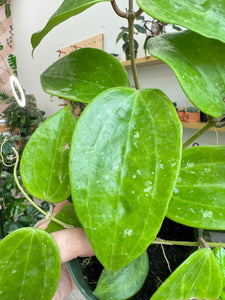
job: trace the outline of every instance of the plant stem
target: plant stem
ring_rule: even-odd
[[[174,245],[181,246],[198,247],[200,246],[200,243],[198,242],[179,241],[174,241],[159,239],[155,239],[152,243],[152,244],[165,245],[170,245],[170,246]],[[209,242],[207,242],[207,244],[208,246],[213,248],[216,247],[225,247],[225,243]]]
[[[192,136],[183,144],[183,149],[184,149],[188,146],[200,136],[207,130],[212,127],[216,125],[216,121],[212,118],[210,118],[206,124]]]
[[[133,10],[133,0],[129,0],[129,4],[128,17],[127,16],[128,20],[129,36],[129,47],[131,64],[134,81],[136,89],[140,89],[140,86],[137,73],[137,69],[135,60],[134,43],[134,25],[135,13]]]
[[[30,203],[31,204],[41,213],[47,218],[45,219],[49,219],[62,226],[65,228],[73,228],[73,226],[65,223],[52,216],[51,215],[49,212],[46,212],[37,205],[25,192],[19,182],[16,171],[17,171],[18,164],[19,160],[19,155],[15,148],[13,147],[12,149],[14,152],[16,156],[16,161],[14,167],[13,173],[14,177],[14,179],[19,189],[24,196]]]
[[[120,10],[118,6],[117,5],[116,1],[114,0],[112,2],[111,0],[111,4],[114,10],[117,15],[123,18],[127,18],[127,13]]]

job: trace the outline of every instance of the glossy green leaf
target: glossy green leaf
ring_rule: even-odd
[[[208,299],[215,300],[219,298],[222,290],[222,276],[221,272],[220,267],[212,251],[205,248],[199,250],[195,252],[173,272],[167,280],[163,283],[152,297],[151,300],[176,300],[203,299]]]
[[[161,90],[147,89],[139,91],[129,88],[116,88],[104,92],[97,97],[88,105],[77,123],[72,142],[70,160],[71,193],[78,217],[87,234],[96,255],[106,269],[115,271],[125,266],[143,253],[156,236],[164,219],[169,200],[172,194],[178,173],[181,154],[181,141],[182,127],[172,103]]]
[[[125,267],[113,273],[104,269],[98,281],[97,286],[94,292],[94,294],[98,299],[103,300],[119,300],[128,299],[139,291],[143,284],[148,274],[149,266],[148,254],[145,251],[144,253]]]
[[[23,153],[20,166],[21,176],[25,187],[28,192],[37,198],[51,202],[60,202],[66,199],[70,194],[70,188],[68,168],[68,164],[70,144],[75,125],[75,119],[69,110],[69,106],[68,106],[46,120],[34,133],[31,137],[24,150]]]
[[[59,220],[67,224],[73,225],[75,227],[81,227],[81,225],[77,217],[74,209],[74,205],[71,203],[62,208],[55,217]],[[47,232],[49,233],[64,229],[64,227],[52,221],[51,221],[46,229]]]
[[[224,230],[225,226],[225,183],[225,146],[202,146],[198,147],[192,147],[184,150],[182,160],[180,172],[175,189],[168,208],[167,215],[169,218],[177,222],[193,227],[218,230]]]
[[[154,56],[162,60],[172,68],[180,84],[190,101],[203,112],[217,118],[222,116],[225,112],[225,84],[224,79],[225,73],[224,69],[225,63],[225,44],[213,39],[208,39],[189,31],[184,31],[171,34],[166,34],[149,40],[147,46],[150,53]]]
[[[103,2],[106,1],[111,1],[109,0],[64,0],[58,9],[51,17],[48,21],[45,27],[40,31],[32,35],[31,40],[33,51],[38,46],[41,41],[47,34],[50,31],[56,26],[63,22],[71,17],[72,17],[79,14],[88,8],[97,3]]]
[[[134,28],[140,33],[146,33],[146,29],[142,26],[138,24],[134,24]]]
[[[127,73],[121,63],[111,55],[101,50],[92,48],[84,48],[73,52],[57,61],[41,74],[41,83],[45,92],[64,98],[81,102],[90,102],[93,98],[106,89],[119,86],[129,86],[129,79]]]
[[[225,300],[225,249],[221,247],[218,247],[213,250],[213,251],[216,258],[220,266],[222,272],[223,282],[223,289],[221,294],[221,298],[220,298],[221,300]]]
[[[60,256],[58,248],[53,238],[41,229],[23,228],[15,231],[9,235],[0,242],[0,300],[7,300],[17,299],[30,300],[51,300],[56,290],[60,276],[61,264]]]
[[[157,19],[166,23],[184,26],[184,27],[196,32],[204,36],[215,39],[225,42],[224,28],[225,26],[225,4],[224,0],[211,1],[207,0],[202,0],[198,1],[192,0],[187,1],[179,0],[172,0],[168,1],[162,0],[137,0],[138,5],[147,13],[153,17]]]

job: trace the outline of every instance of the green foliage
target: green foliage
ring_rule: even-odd
[[[8,104],[7,108],[3,111],[2,116],[2,118],[6,120],[6,125],[12,133],[15,129],[19,129],[22,136],[29,135],[31,135],[39,125],[41,123],[46,119],[45,114],[45,112],[37,108],[36,104],[36,100],[34,96],[35,95],[26,95],[26,101],[27,105],[26,106],[27,122],[26,119],[24,108],[18,106],[18,105],[14,97],[7,97],[7,93],[3,91],[1,91],[0,97],[0,101],[4,102],[4,103]],[[25,131],[27,131],[26,124],[28,127],[28,132]]]
[[[42,214],[34,207],[29,205],[24,196],[20,191],[15,182],[13,174],[13,166],[15,159],[12,147],[17,147],[16,141],[18,137],[12,136],[14,137],[0,135],[1,152],[0,169],[1,173],[0,178],[0,204],[2,208],[3,225],[4,231],[4,236],[19,228],[24,227],[34,226],[37,222],[43,218],[43,214]],[[48,211],[49,207],[48,202],[42,202],[41,207],[44,211]],[[19,172],[17,170],[17,174],[19,182],[22,183]],[[2,163],[4,158],[4,164]],[[7,163],[7,166],[3,165]],[[5,142],[3,141],[7,138]]]
[[[193,253],[184,263],[180,265],[170,277],[164,282],[150,300],[165,300],[188,299],[192,298],[201,299],[217,299],[220,297],[222,289],[222,273],[219,265],[212,251],[205,248],[206,249],[201,249]]]
[[[111,272],[104,269],[100,277],[96,288],[93,294],[99,298],[97,299],[104,300],[116,300],[127,299],[136,294],[143,284],[145,280],[149,270],[149,263],[148,256],[145,251],[141,256],[134,260],[127,266],[114,273]]]
[[[92,103],[88,105],[78,121],[73,136],[70,157],[70,178],[72,191],[72,196],[78,217],[91,242],[96,255],[106,269],[115,271],[123,267],[139,256],[155,238],[162,224],[178,173],[181,156],[181,136],[182,128],[176,112],[172,103],[161,91],[148,89],[139,91],[129,88],[115,88],[102,93],[94,99]],[[137,215],[141,216],[138,222],[133,222]]]
[[[107,1],[111,1],[109,0],[64,0],[56,12],[51,17],[46,25],[43,30],[32,35],[31,42],[33,47],[33,51],[38,46],[41,41],[46,35],[46,34],[56,26],[68,19],[78,14],[79,14],[88,8],[97,3]]]
[[[46,92],[63,98],[81,102],[89,103],[97,95],[101,92],[112,87],[123,86],[129,86],[129,81],[128,76],[124,69],[116,58],[98,49],[85,48],[70,53],[70,54],[57,61],[45,71],[42,73],[41,78],[42,87]]]
[[[224,85],[223,72],[225,56],[225,44],[215,39],[208,39],[196,33],[189,31],[184,31],[171,34],[167,34],[150,39],[148,43],[148,49],[151,54],[167,63],[173,70],[184,91],[189,99],[199,110],[216,118],[221,117],[225,112],[225,105],[224,98],[225,94]]]
[[[138,271],[131,271],[155,238],[166,215],[180,223],[203,228],[224,229],[224,201],[225,197],[224,180],[224,146],[213,146],[181,150],[182,128],[173,104],[162,91],[151,89],[130,89],[124,70],[113,57],[98,50],[82,49],[56,62],[42,74],[42,85],[46,91],[55,95],[66,92],[66,98],[81,102],[89,102],[75,126],[75,122],[67,107],[44,122],[33,135],[27,145],[22,158],[21,167],[22,178],[27,189],[34,195],[52,202],[63,201],[71,192],[76,214],[72,211],[65,216],[65,209],[58,217],[68,222],[72,216],[77,223],[77,217],[83,226],[97,257],[105,268],[95,293],[102,299],[124,299],[136,292],[135,284],[141,285]],[[162,22],[181,25],[195,32],[187,31],[163,35],[148,40],[147,46],[151,54],[165,61],[174,71],[185,93],[197,108],[210,115],[211,124],[218,124],[225,114],[224,51],[225,4],[223,0],[213,1],[169,1],[137,0],[143,10]],[[33,285],[31,293],[44,290],[46,300],[51,299],[57,284],[59,268],[52,266],[55,256],[58,264],[57,250],[50,239],[51,248],[55,253],[51,254],[43,252],[39,243],[31,243],[31,236],[37,231],[20,229],[9,235],[8,239],[0,243],[0,268],[4,277],[0,275],[0,293],[14,299],[15,291],[27,292],[26,286]],[[196,251],[161,285],[151,299],[169,300],[186,299],[213,299],[224,298],[224,268],[223,255],[205,248]],[[101,1],[97,0],[64,0],[60,7],[50,19],[44,29],[32,36],[33,50],[50,30],[62,22]],[[17,257],[17,246],[23,234],[28,235],[29,253],[24,254],[21,247]],[[128,38],[126,26],[119,37],[132,48],[132,38]],[[131,27],[137,14],[130,7],[126,15]],[[41,299],[39,294],[25,296],[21,293],[23,299]],[[36,274],[37,257],[43,262],[45,269],[40,272],[43,264],[38,264],[38,270]],[[25,288],[21,287],[21,281],[17,278],[17,274],[23,275]],[[126,294],[120,288],[125,280],[127,289]],[[53,279],[52,273],[46,274],[45,270],[57,272]],[[55,227],[50,224],[49,231],[60,229]],[[13,264],[8,265],[8,253]],[[26,273],[24,267],[24,259],[28,265]],[[129,278],[132,272],[139,278]],[[141,32],[140,26],[135,25],[136,31]],[[29,272],[34,272],[35,277],[28,276]],[[134,71],[134,79],[137,88],[138,84]],[[48,284],[48,294],[44,282]],[[28,219],[21,218],[25,224]],[[77,56],[81,62],[77,64]],[[145,274],[147,263],[143,269]],[[132,59],[135,54],[131,51]]]
[[[182,160],[179,177],[167,212],[168,217],[177,222],[190,226],[215,230],[224,230],[225,226],[225,211],[224,206],[225,184],[225,146],[203,146],[199,147],[193,147],[184,150]]]
[[[20,168],[24,185],[28,192],[40,199],[49,201],[50,202],[60,202],[68,198],[70,194],[70,187],[68,169],[69,152],[71,143],[71,139],[75,124],[75,119],[69,110],[69,105],[45,121],[42,126],[37,129],[31,137],[23,153]],[[40,164],[42,164],[42,168],[40,168]],[[45,150],[43,147],[45,144]]]
[[[77,217],[76,213],[74,209],[74,205],[71,203],[65,206],[57,213],[55,217],[59,220],[67,224],[69,224],[75,227],[81,227],[81,225]],[[49,233],[64,229],[65,228],[61,225],[54,223],[56,222],[51,221],[48,226],[46,230]]]
[[[160,0],[156,1],[154,0],[137,0],[137,4],[148,14],[157,19],[169,24],[171,24],[183,26],[206,37],[219,40],[225,42],[224,28],[225,6],[225,2],[222,0],[212,1],[200,1],[190,0],[189,2],[173,0],[168,1]]]
[[[20,129],[20,134],[23,136],[27,133],[29,134],[24,137],[18,135],[0,135],[1,154],[0,165],[0,204],[2,208],[4,234],[6,235],[19,228],[24,227],[32,226],[44,217],[38,210],[30,206],[20,191],[15,182],[13,174],[13,166],[15,162],[15,154],[12,149],[12,147],[16,148],[21,154],[24,146],[29,138],[29,136],[45,118],[45,113],[36,107],[36,101],[33,95],[27,95],[27,118],[28,130],[24,127],[25,123],[25,118],[24,109],[19,107],[15,99],[9,96],[8,92],[4,89],[0,91],[0,100],[10,105],[4,110],[3,115],[4,118],[11,131],[16,129]],[[43,202],[41,205],[42,209],[46,211],[49,207],[47,202]],[[17,175],[19,180],[21,183],[20,173],[18,170]]]
[[[23,228],[13,232],[0,242],[0,248],[0,296],[2,300],[21,299],[27,300],[34,299],[52,299],[59,281],[60,273],[60,266],[61,262],[58,248],[53,238],[41,229]],[[49,279],[51,283],[49,286]]]
[[[189,112],[193,112],[194,113],[198,112],[198,109],[196,107],[190,106],[191,107],[187,107],[186,111]]]
[[[222,273],[223,280],[223,284],[222,291],[220,299],[223,300],[225,299],[225,249],[221,247],[218,247],[213,250],[213,251],[216,258],[220,266]]]

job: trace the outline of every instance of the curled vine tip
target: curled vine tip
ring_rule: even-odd
[[[2,160],[2,164],[6,167],[11,167],[15,165],[16,161],[15,161],[16,159],[16,155],[9,154],[11,155],[6,156],[6,158],[8,161],[12,161],[14,160],[15,162],[11,163],[13,164],[7,164],[5,161],[5,159],[3,153],[3,147],[6,142],[8,138],[9,137],[5,137],[1,145],[0,150],[0,155]]]

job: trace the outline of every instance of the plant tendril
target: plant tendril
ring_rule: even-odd
[[[62,226],[65,228],[74,228],[72,225],[68,224],[65,223],[52,216],[52,211],[46,212],[42,209],[29,197],[20,184],[17,175],[17,169],[19,161],[19,155],[16,149],[13,147],[12,149],[14,152],[16,156],[16,161],[14,165],[13,176],[14,174],[14,179],[20,191],[24,196],[38,211],[44,215],[44,218],[43,223],[49,220],[49,219]],[[37,227],[37,223],[35,227],[36,229]]]

